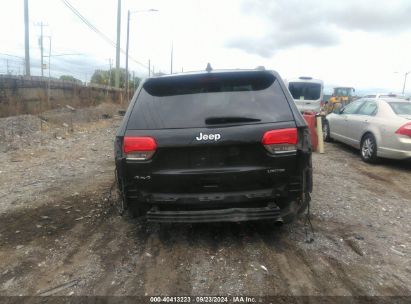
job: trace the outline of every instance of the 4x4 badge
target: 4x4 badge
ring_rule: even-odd
[[[221,135],[217,133],[218,134],[204,134],[200,132],[199,136],[196,137],[197,142],[198,141],[207,140],[211,140],[218,141],[221,137]]]

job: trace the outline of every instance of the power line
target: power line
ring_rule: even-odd
[[[89,22],[79,11],[66,0],[62,0],[63,3],[78,17],[91,29],[101,37],[107,42],[113,46],[115,46],[115,43],[106,35]]]
[[[87,20],[77,9],[66,0],[61,0],[79,19],[104,40],[109,44],[114,47],[116,47],[116,43],[112,40],[106,35]],[[128,57],[136,63],[142,66],[142,67],[146,68],[148,67],[144,64],[136,60],[132,57],[129,55]],[[124,50],[120,48],[120,50],[123,54],[127,54]]]

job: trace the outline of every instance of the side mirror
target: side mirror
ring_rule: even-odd
[[[343,113],[345,109],[345,107],[343,107],[339,109],[338,114],[343,114]]]

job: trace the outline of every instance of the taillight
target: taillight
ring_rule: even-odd
[[[296,128],[289,128],[285,129],[282,129],[267,131],[264,135],[262,139],[262,143],[267,150],[269,152],[273,154],[278,153],[285,153],[289,152],[296,151],[297,147],[298,137]]]
[[[155,140],[151,137],[141,137],[125,136],[123,142],[123,150],[126,155],[126,158],[132,160],[147,160],[151,158],[155,152],[157,148],[157,144]]]
[[[411,122],[407,123],[402,126],[395,132],[396,134],[405,135],[411,137]]]

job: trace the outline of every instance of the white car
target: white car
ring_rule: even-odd
[[[339,113],[332,113],[326,116],[323,128],[323,136],[325,141],[336,140],[354,147],[360,149],[362,159],[367,162],[375,162],[379,157],[395,159],[411,159],[411,102],[403,99],[393,98],[362,98],[351,103],[339,111]]]
[[[370,94],[363,97],[364,98],[397,98],[406,99],[406,98],[403,94],[387,93],[376,93],[374,94]]]
[[[309,77],[300,77],[296,79],[292,79],[288,80],[288,88],[299,111],[302,113],[306,111],[320,112],[323,100],[323,81]]]

